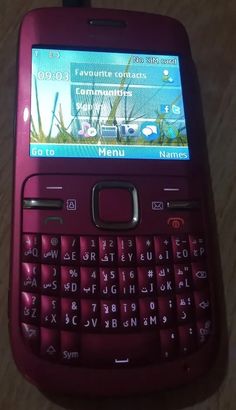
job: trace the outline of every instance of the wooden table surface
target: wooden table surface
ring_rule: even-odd
[[[178,409],[183,408],[199,410],[232,410],[236,408],[236,260],[236,87],[236,0],[95,0],[91,3],[96,7],[119,8],[151,12],[170,15],[183,22],[189,34],[194,58],[198,70],[201,87],[207,134],[207,139],[216,213],[227,315],[229,342],[228,364],[224,380],[208,398],[207,387],[215,375],[211,373],[193,386],[183,389],[146,396],[117,399],[67,399],[47,398],[33,386],[23,379],[16,369],[10,351],[7,324],[7,293],[8,287],[11,197],[12,183],[13,131],[13,123],[15,100],[17,32],[22,15],[29,9],[45,6],[60,6],[60,0],[1,0],[0,35],[0,170],[0,346],[0,409],[19,410],[32,409],[36,410],[67,409],[91,409],[106,410],[122,408],[127,409]]]

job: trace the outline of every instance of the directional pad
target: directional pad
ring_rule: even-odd
[[[132,184],[126,182],[108,181],[100,182],[94,186],[92,197],[92,208],[93,220],[97,227],[105,229],[128,229],[133,228],[137,225],[139,218],[137,189]]]

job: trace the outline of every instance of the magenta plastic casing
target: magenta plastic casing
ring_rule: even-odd
[[[156,15],[134,12],[97,9],[76,9],[49,8],[30,11],[25,17],[20,30],[18,68],[18,96],[16,126],[16,139],[12,234],[12,256],[10,286],[10,302],[9,317],[11,342],[14,358],[18,368],[23,375],[42,390],[57,393],[95,395],[121,395],[153,391],[185,384],[200,376],[208,370],[215,355],[217,335],[218,331],[215,311],[214,266],[214,248],[212,244],[209,216],[211,212],[208,202],[209,181],[199,93],[196,76],[186,32],[182,25],[172,18]],[[201,198],[205,234],[208,253],[208,265],[211,291],[213,324],[212,334],[205,345],[194,354],[174,361],[132,368],[103,369],[66,366],[58,363],[51,363],[34,355],[23,341],[20,326],[20,270],[22,219],[22,194],[25,181],[31,176],[40,174],[69,175],[85,176],[94,181],[114,179],[123,180],[141,178],[148,191],[148,178],[155,178],[158,186],[158,178],[187,178],[195,197]],[[180,55],[181,72],[191,159],[187,161],[171,161],[104,159],[33,158],[29,156],[29,141],[30,119],[23,121],[24,108],[30,109],[31,65],[31,50],[33,45],[72,47],[91,49],[130,51]],[[89,25],[87,21],[95,18],[125,21],[125,25],[120,27],[102,27]],[[132,234],[156,233],[147,232],[147,228],[141,225],[134,230]],[[88,221],[88,230],[89,234],[98,234],[97,228]],[[70,232],[73,228],[73,221],[66,229]],[[87,234],[85,221],[82,234]],[[167,229],[166,234],[172,233]]]

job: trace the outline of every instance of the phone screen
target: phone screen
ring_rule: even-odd
[[[179,57],[175,55],[137,54],[118,52],[113,52],[39,48],[33,47],[32,52],[31,118],[30,145],[30,157],[98,158],[105,158],[173,160],[189,160],[189,152],[180,71]]]

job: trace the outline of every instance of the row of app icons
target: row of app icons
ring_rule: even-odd
[[[161,134],[161,130],[159,124],[153,121],[146,121],[142,123],[133,123],[117,125],[101,125],[99,134],[104,138],[112,138],[117,139],[118,136],[122,138],[136,138],[141,137],[148,142],[152,142],[159,138]],[[78,131],[79,136],[89,138],[98,136],[98,130],[86,121],[82,123],[82,129]],[[179,132],[178,128],[173,124],[166,124],[164,128],[164,133],[168,138],[173,139],[177,137]]]

